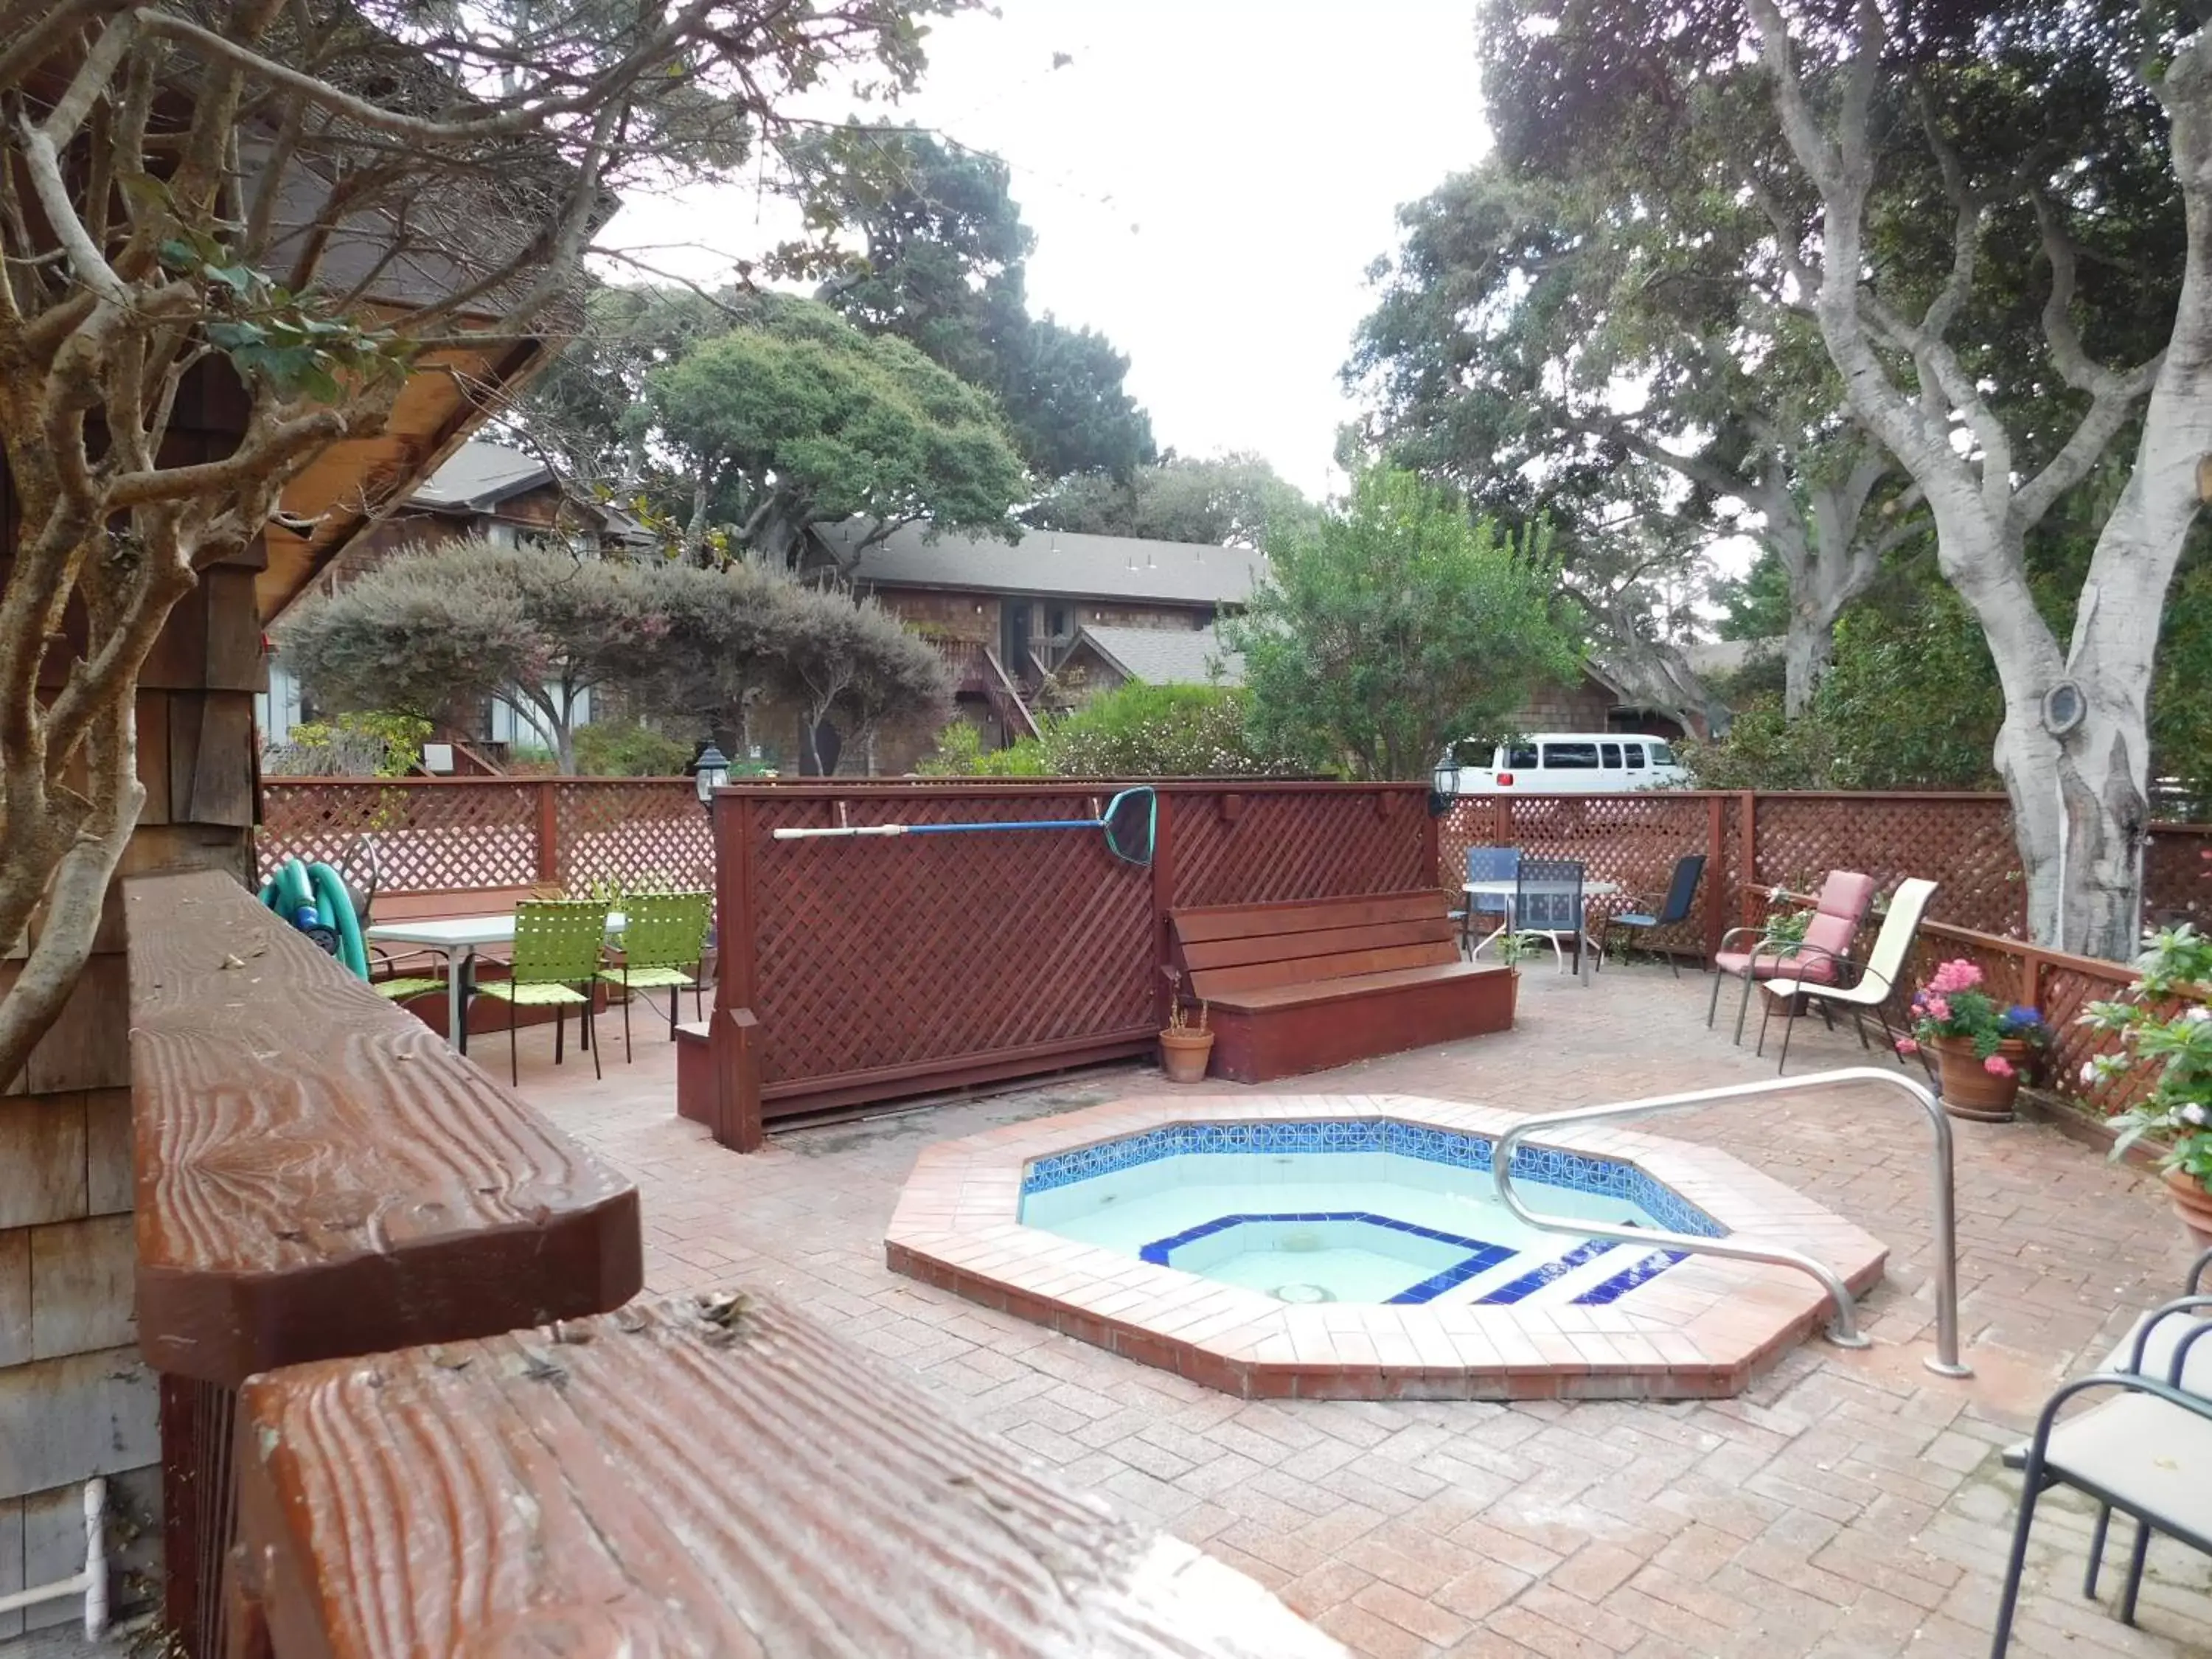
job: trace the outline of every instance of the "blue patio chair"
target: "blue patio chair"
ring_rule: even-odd
[[[1522,855],[1519,848],[1482,846],[1466,848],[1466,881],[1470,882],[1511,882],[1516,879]],[[1497,919],[1501,931],[1512,909],[1512,898],[1501,895],[1466,895],[1464,907],[1451,915],[1461,922],[1462,956],[1471,957],[1480,945],[1473,941],[1472,927],[1477,915]]]
[[[1664,902],[1656,911],[1616,914],[1607,919],[1601,933],[1595,967],[1601,970],[1613,930],[1619,927],[1630,936],[1622,943],[1624,951],[1633,947],[1637,935],[1649,930],[1680,922],[1687,918],[1707,860],[1705,854],[1686,854],[1677,861]],[[1667,957],[1675,977],[1680,978],[1679,963],[1671,951]]]
[[[1577,860],[1520,858],[1517,865],[1516,892],[1510,924],[1516,933],[1541,934],[1550,940],[1563,972],[1569,965],[1559,935],[1569,934],[1574,944],[1573,969],[1580,971],[1585,924],[1585,866]]]

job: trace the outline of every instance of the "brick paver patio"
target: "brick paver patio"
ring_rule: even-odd
[[[1259,1579],[1361,1654],[1380,1656],[1964,1656],[1984,1653],[2018,1486],[1997,1460],[2058,1377],[2099,1358],[2137,1310],[2172,1295],[2189,1254],[2151,1182],[2039,1124],[1957,1125],[1963,1321],[1972,1382],[1944,1382],[1919,1366],[1931,1332],[1925,1128],[1884,1091],[1845,1089],[1649,1121],[1648,1131],[1720,1147],[1855,1220],[1892,1247],[1888,1279],[1865,1304],[1875,1349],[1850,1354],[1813,1340],[1735,1400],[1666,1405],[1247,1401],[1211,1391],[889,1273],[882,1231],[918,1151],[938,1139],[1169,1087],[1147,1067],[1091,1073],[1018,1094],[777,1135],[763,1154],[739,1158],[673,1115],[672,1054],[644,1019],[635,1065],[612,1048],[606,1081],[526,1036],[524,1093],[628,1173],[642,1189],[652,1291],[757,1284],[802,1297],[844,1335],[921,1377],[956,1412],[1127,1512],[1150,1517]],[[1773,1072],[1704,1027],[1705,982],[1645,967],[1609,969],[1587,991],[1540,968],[1525,975],[1517,1030],[1304,1079],[1316,1092],[1401,1091],[1530,1111],[1747,1079]],[[2203,1559],[2165,1540],[2154,1547],[2138,1631],[2078,1596],[2088,1514],[2063,1493],[2043,1505],[2015,1654],[2212,1656],[2212,1575]],[[1792,1073],[1860,1060],[1856,1041],[1807,1025],[1792,1048]],[[2117,1526],[2105,1589],[2117,1589],[2128,1530]]]

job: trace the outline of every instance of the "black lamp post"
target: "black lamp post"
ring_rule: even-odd
[[[694,769],[695,791],[701,805],[711,814],[714,792],[728,782],[730,763],[711,740],[696,759]]]

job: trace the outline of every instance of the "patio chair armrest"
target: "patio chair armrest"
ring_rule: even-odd
[[[2196,1294],[2202,1287],[2208,1270],[2212,1270],[2212,1249],[2207,1249],[2193,1261],[2185,1285],[2185,1294]]]
[[[1762,924],[1741,926],[1729,930],[1723,934],[1719,942],[1719,949],[1724,951],[1729,947],[1730,941],[1745,935],[1752,935],[1762,938],[1768,937],[1766,927]]]
[[[1851,956],[1830,951],[1821,946],[1798,942],[1785,954],[1786,958],[1824,958],[1838,969],[1839,978],[1832,982],[1811,981],[1807,988],[1838,990],[1850,988],[1863,981],[1872,972],[1868,964]],[[1879,975],[1874,975],[1885,985],[1885,995],[1890,982]],[[1843,976],[1845,969],[1850,970],[1853,977]]]
[[[2129,1370],[2140,1374],[2146,1357],[2149,1340],[2154,1330],[2164,1319],[2202,1309],[2212,1309],[2212,1295],[2194,1294],[2177,1298],[2151,1310],[2141,1321],[2129,1362]]]

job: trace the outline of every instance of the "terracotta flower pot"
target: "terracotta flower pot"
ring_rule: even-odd
[[[2173,1210],[2185,1228],[2199,1247],[2212,1246],[2212,1195],[2200,1182],[2179,1170],[2167,1172],[2164,1177]]]
[[[1159,1035],[1163,1070],[1170,1081],[1183,1083],[1200,1083],[1205,1077],[1215,1035],[1211,1030],[1163,1030]]]
[[[1997,1122],[2011,1121],[2021,1076],[2029,1057],[2027,1043],[2009,1039],[1999,1045],[1996,1054],[2011,1064],[2010,1075],[1990,1073],[1970,1038],[1936,1037],[1926,1042],[1936,1057],[1942,1106],[1951,1115],[1972,1121]]]

